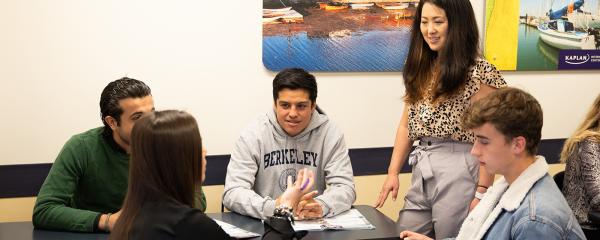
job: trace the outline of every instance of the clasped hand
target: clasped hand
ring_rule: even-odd
[[[321,218],[323,214],[323,210],[319,202],[317,202],[314,198],[318,193],[318,191],[309,191],[315,183],[314,172],[307,169],[303,169],[299,171],[295,182],[292,182],[292,177],[288,175],[287,184],[287,189],[280,197],[276,199],[276,206],[282,205],[294,208],[294,217],[299,220]]]

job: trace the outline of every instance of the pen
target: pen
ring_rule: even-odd
[[[310,179],[307,178],[305,182],[302,184],[301,189],[302,190],[304,190],[308,184],[310,180]]]

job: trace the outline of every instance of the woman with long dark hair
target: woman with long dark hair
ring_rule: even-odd
[[[375,206],[381,208],[391,192],[393,201],[397,198],[399,184],[398,175],[415,140],[419,140],[419,145],[410,153],[409,162],[413,167],[411,185],[405,198],[404,206],[399,215],[398,223],[402,229],[418,232],[437,238],[455,237],[470,208],[474,207],[493,180],[493,176],[480,169],[478,161],[469,153],[475,138],[472,132],[463,129],[460,123],[460,118],[467,107],[473,102],[506,85],[504,80],[497,69],[481,57],[478,46],[479,42],[477,25],[472,7],[469,0],[421,0],[417,8],[412,30],[410,47],[403,74],[405,90],[405,105],[398,129],[387,177]]]
[[[571,137],[566,140],[561,155],[561,161],[566,163],[563,187],[562,191],[568,203],[576,217],[588,239],[598,239],[600,230],[596,225],[592,224],[588,217],[589,211],[600,211],[600,95],[598,95],[588,112],[584,120]]]
[[[138,120],[131,133],[131,154],[128,191],[122,208],[120,216],[109,238],[114,239],[229,239],[228,235],[221,229],[219,225],[199,210],[192,207],[194,203],[194,189],[201,189],[201,184],[204,177],[206,161],[201,138],[196,121],[191,115],[182,111],[169,110],[153,112]],[[314,182],[313,173],[305,170],[299,172],[296,183],[289,178],[287,190],[282,194],[280,202],[275,209],[276,213],[274,218],[268,223],[276,223],[279,228],[265,230],[266,234],[270,234],[273,239],[289,239],[295,235],[288,220],[292,213],[289,207],[296,206],[302,196],[308,192]],[[281,226],[286,227],[287,232],[281,232]]]

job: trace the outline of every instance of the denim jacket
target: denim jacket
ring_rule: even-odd
[[[557,239],[586,239],[581,228],[563,196],[553,180],[548,174],[548,165],[543,157],[538,156],[535,162],[531,165],[509,186],[503,176],[490,188],[481,201],[466,218],[461,228],[457,239],[542,239],[546,240]]]

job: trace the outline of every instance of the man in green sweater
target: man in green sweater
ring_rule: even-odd
[[[135,122],[146,113],[153,111],[154,106],[150,88],[141,81],[129,78],[122,78],[108,84],[101,93],[100,105],[103,127],[95,128],[71,137],[64,146],[53,164],[51,169],[41,188],[34,208],[32,221],[36,228],[85,232],[102,231],[110,231],[119,217],[121,208],[128,186],[128,176],[130,141],[130,133]],[[204,211],[206,203],[203,193],[197,206]]]

